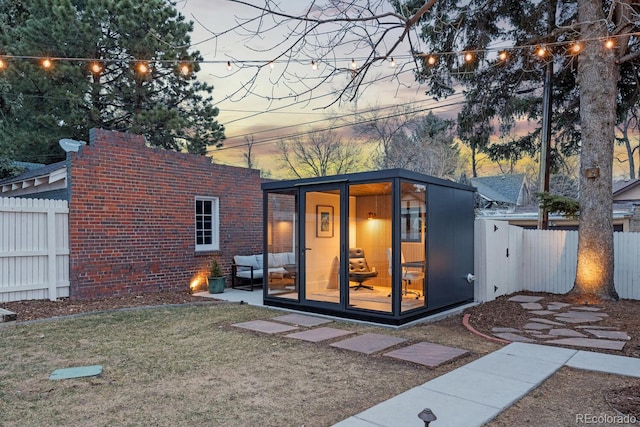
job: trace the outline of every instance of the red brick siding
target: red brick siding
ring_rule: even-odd
[[[133,293],[147,293],[165,290],[188,290],[192,278],[205,271],[212,257],[216,257],[228,277],[232,255],[262,252],[262,202],[261,179],[257,170],[212,164],[209,158],[146,147],[142,136],[102,130],[92,130],[90,144],[77,153],[71,153],[70,184],[70,266],[71,298],[84,299]],[[204,253],[195,253],[194,204],[196,196],[219,197],[220,251]]]

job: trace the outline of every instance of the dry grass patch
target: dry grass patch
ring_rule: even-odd
[[[20,324],[0,330],[0,425],[79,426],[147,425],[166,426],[184,425],[271,426],[330,425],[498,348],[496,344],[482,339],[464,330],[458,317],[434,324],[396,330],[347,322],[335,322],[330,326],[362,332],[374,332],[402,336],[411,342],[426,341],[455,346],[471,351],[470,355],[435,369],[398,361],[378,355],[367,356],[334,348],[324,343],[309,343],[284,337],[260,334],[232,327],[233,323],[279,316],[282,312],[252,306],[223,304],[113,312],[32,324]],[[105,369],[100,377],[53,381],[47,379],[55,368],[102,364]]]

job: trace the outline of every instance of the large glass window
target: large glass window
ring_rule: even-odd
[[[196,197],[195,202],[195,242],[196,251],[207,251],[219,249],[219,213],[218,198],[204,197]]]
[[[427,303],[426,292],[426,232],[426,185],[405,181],[401,181],[400,231],[400,266],[399,273],[401,284],[401,310],[404,311],[422,307]]]

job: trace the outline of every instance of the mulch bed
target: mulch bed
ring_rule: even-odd
[[[610,316],[598,322],[598,326],[606,326],[613,327],[626,332],[631,338],[624,347],[622,351],[608,350],[596,350],[600,352],[631,357],[640,358],[640,301],[630,300],[609,301],[601,300],[593,302],[593,306],[600,308]],[[487,335],[492,335],[492,328],[498,326],[520,329],[527,323],[532,316],[529,312],[521,307],[519,303],[507,300],[514,295],[500,297],[493,301],[476,306],[464,312],[470,314],[469,324],[478,331]],[[607,402],[618,414],[630,416],[640,420],[640,383],[633,386],[607,390],[603,390]],[[545,306],[551,302],[562,302],[572,304],[584,304],[584,302],[575,300],[572,296],[564,295],[554,295],[543,293],[528,293],[521,293],[527,295],[542,296],[542,300],[538,301],[541,305]],[[575,349],[577,347],[566,347]]]

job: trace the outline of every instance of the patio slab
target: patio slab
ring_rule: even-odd
[[[544,298],[542,297],[535,296],[521,295],[517,295],[508,299],[508,301],[518,302],[522,303],[535,302],[539,301]]]
[[[622,350],[626,343],[622,341],[617,341],[600,339],[586,338],[566,338],[562,339],[546,341],[546,343],[553,344],[558,344],[582,347],[616,350]]]
[[[292,326],[286,325],[279,323],[261,320],[253,320],[255,321],[250,321],[234,324],[232,326],[236,327],[264,333],[269,334],[274,334],[296,330],[299,328]]]
[[[319,342],[344,336],[353,334],[354,332],[334,328],[326,327],[322,327],[294,333],[286,335],[286,337],[291,338],[297,339],[310,342]]]
[[[408,361],[430,367],[436,367],[444,363],[465,355],[468,351],[461,349],[428,342],[421,342],[416,344],[398,349],[384,354],[385,356],[401,360]]]
[[[320,318],[314,316],[310,316],[301,314],[296,314],[295,313],[276,317],[271,319],[275,321],[291,324],[297,326],[311,327],[333,322],[332,320]]]
[[[407,341],[406,339],[383,334],[367,333],[354,337],[343,340],[330,344],[330,346],[366,354],[371,354],[383,350],[401,343]]]

